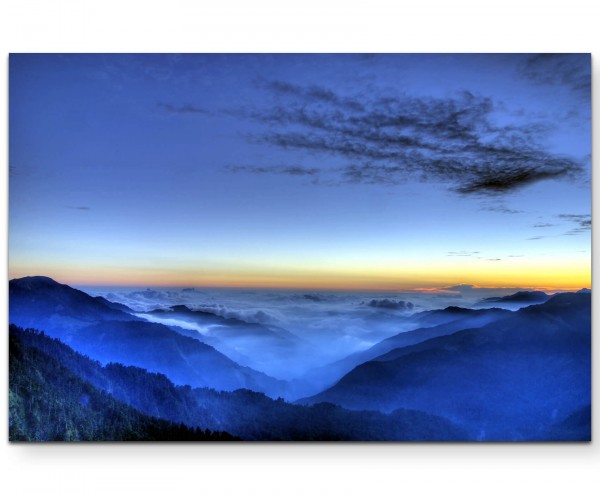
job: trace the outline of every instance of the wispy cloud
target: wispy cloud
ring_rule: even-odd
[[[90,207],[86,206],[65,206],[66,208],[75,210],[84,211],[90,211],[91,209]]]
[[[564,220],[558,224],[550,223],[539,223],[532,226],[535,228],[540,228],[559,227],[565,223],[573,225],[576,227],[568,229],[566,232],[552,235],[545,235],[529,237],[527,240],[539,240],[547,238],[552,238],[564,236],[573,236],[582,234],[591,230],[591,214],[559,214],[554,217]]]
[[[158,106],[168,113],[179,114],[198,114],[211,115],[212,113],[204,108],[198,107],[188,104],[177,106],[171,104],[165,103],[158,103]]]
[[[550,154],[539,142],[548,129],[537,124],[523,125],[498,125],[493,123],[494,104],[492,100],[466,91],[454,98],[387,97],[383,98],[342,96],[329,89],[315,86],[305,87],[274,80],[262,86],[274,95],[274,104],[266,110],[245,108],[236,110],[232,115],[261,122],[267,126],[266,130],[251,136],[252,141],[285,149],[300,150],[331,155],[350,162],[336,169],[338,182],[393,185],[415,180],[445,183],[457,194],[501,196],[528,185],[545,180],[573,178],[581,171],[581,164],[569,158]],[[257,166],[258,173],[265,173],[268,168]],[[277,167],[271,173],[281,173]],[[242,171],[252,172],[250,166]]]
[[[468,257],[473,256],[480,253],[479,251],[451,251],[446,253],[447,256],[456,257]]]
[[[562,85],[572,90],[586,99],[591,98],[591,91],[590,54],[575,54],[547,53],[533,55],[526,59],[521,68],[521,73],[531,81],[537,84],[550,85]]]
[[[592,223],[590,214],[561,214],[557,216],[564,220],[566,220],[576,225],[577,226],[562,234],[566,236],[572,236],[587,232],[591,230]]]
[[[306,101],[317,102],[324,102],[362,112],[365,108],[361,103],[351,98],[343,98],[337,95],[331,90],[317,86],[302,87],[282,81],[263,81],[263,87],[276,93],[299,97]]]
[[[518,214],[523,213],[525,212],[521,210],[513,209],[509,208],[501,204],[499,204],[495,205],[485,206],[480,209],[483,211],[487,211],[500,213],[505,214]]]
[[[321,171],[317,168],[310,168],[299,166],[262,166],[264,167],[256,166],[236,165],[226,166],[227,170],[233,173],[247,173],[260,174],[282,174],[296,176],[316,176]]]
[[[582,228],[589,229],[591,228],[591,214],[559,214],[558,216],[559,218],[571,221],[577,224]]]

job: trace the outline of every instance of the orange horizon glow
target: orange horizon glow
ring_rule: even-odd
[[[40,275],[50,277],[61,283],[82,286],[132,286],[216,288],[244,288],[296,290],[385,291],[413,291],[423,293],[448,293],[447,288],[459,285],[472,285],[479,288],[521,288],[541,290],[549,292],[578,290],[582,288],[591,288],[591,272],[588,265],[573,265],[555,266],[551,269],[530,264],[527,268],[514,269],[460,270],[446,267],[446,272],[429,269],[419,273],[417,269],[396,270],[332,270],[298,269],[237,272],[219,272],[192,270],[140,269],[128,271],[111,267],[99,269],[76,267],[45,269],[9,269],[9,279]]]

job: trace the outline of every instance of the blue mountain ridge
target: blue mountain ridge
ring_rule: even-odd
[[[148,415],[183,422],[192,427],[208,425],[212,430],[225,430],[246,439],[308,439],[467,440],[591,440],[591,291],[559,294],[515,312],[498,309],[468,309],[455,306],[400,318],[411,328],[313,373],[316,393],[293,404],[267,397],[298,397],[298,383],[287,383],[239,364],[204,342],[204,334],[140,319],[127,307],[80,291],[46,277],[28,277],[9,281],[9,321],[19,326],[40,330],[107,368],[128,379],[119,385],[105,374],[98,382],[99,369],[92,372],[91,384],[110,393],[122,391],[117,398]],[[281,341],[284,349],[295,337],[281,328],[228,319],[179,305],[153,313],[168,320],[174,311],[190,322],[210,323],[223,339],[249,335]],[[155,373],[163,374],[169,384],[158,385],[160,398],[144,401]],[[185,413],[168,412],[172,408],[169,396],[180,403],[186,402]],[[134,366],[127,373],[114,365]],[[293,425],[308,420],[310,424]]]
[[[163,373],[176,383],[225,390],[245,388],[266,393],[275,397],[285,395],[286,383],[249,368],[241,366],[213,348],[197,340],[175,332],[165,325],[152,323],[117,309],[83,292],[41,276],[9,280],[9,322],[25,328],[35,328],[68,344],[78,351],[103,363],[115,362],[142,367],[150,371]]]
[[[333,405],[301,406],[288,403],[281,399],[273,400],[263,394],[244,389],[228,392],[174,385],[166,376],[135,367],[118,364],[103,365],[78,353],[63,343],[33,330],[23,330],[11,324],[10,329],[11,347],[10,414],[9,437],[13,440],[210,440],[233,439],[226,431],[230,431],[243,440],[271,440],[432,441],[469,440],[467,432],[449,421],[426,413],[408,410],[396,410],[391,413],[349,411]],[[187,425],[173,429],[172,423]]]
[[[305,404],[327,402],[353,409],[387,411],[400,407],[410,408],[440,415],[477,433],[479,439],[498,440],[513,440],[543,436],[543,432],[558,422],[589,408],[591,401],[591,295],[587,293],[564,293],[553,297],[543,304],[529,306],[478,329],[465,329],[449,335],[435,337],[416,344],[394,349],[354,368],[330,388],[318,394],[298,401]],[[587,416],[587,426],[578,439],[589,440],[591,436],[591,417]]]

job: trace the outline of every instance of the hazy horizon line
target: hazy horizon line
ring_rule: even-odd
[[[52,279],[58,283],[77,288],[114,288],[149,289],[153,288],[172,289],[219,289],[242,290],[267,290],[300,291],[345,292],[391,292],[425,294],[449,294],[456,293],[459,287],[469,287],[475,289],[502,290],[522,290],[552,292],[567,292],[585,289],[591,289],[590,286],[578,286],[574,287],[529,285],[517,286],[478,284],[459,282],[443,286],[419,287],[381,287],[375,288],[371,287],[341,286],[322,286],[256,285],[245,284],[233,285],[185,284],[159,283],[151,284],[98,283],[63,280],[44,275],[28,275],[9,278],[9,281],[30,277],[44,277]]]

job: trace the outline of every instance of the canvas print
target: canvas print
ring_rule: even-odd
[[[589,54],[11,54],[9,61],[9,440],[16,442],[86,441],[591,441],[591,58]]]

